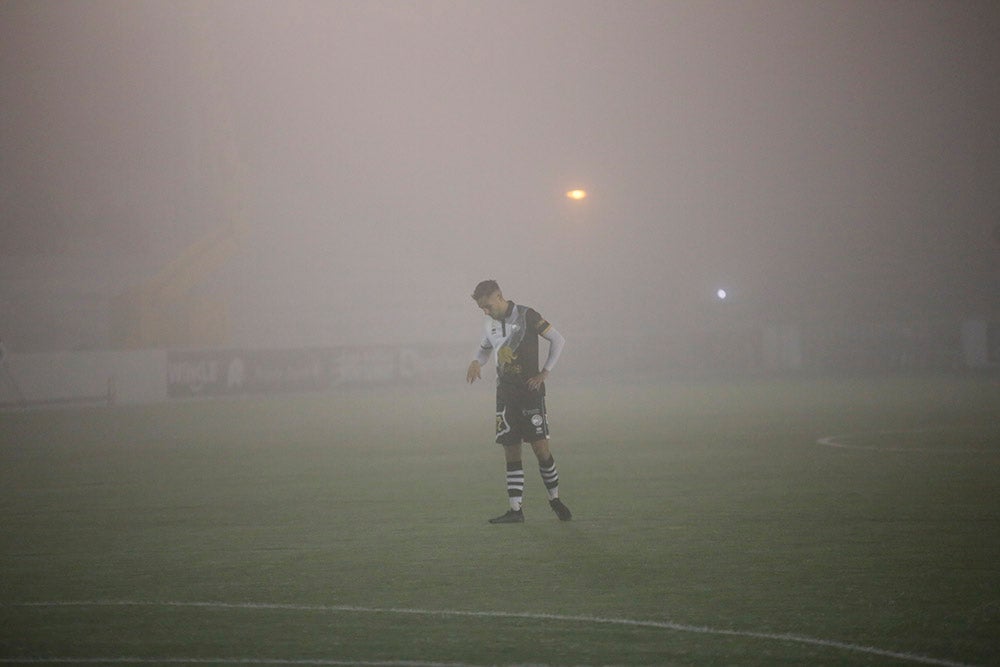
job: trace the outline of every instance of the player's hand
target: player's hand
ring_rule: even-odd
[[[541,386],[547,377],[548,375],[548,371],[542,370],[539,374],[532,377],[527,380],[527,385],[529,389],[533,391],[537,391]]]
[[[471,384],[477,379],[481,379],[481,367],[478,361],[474,360],[470,363],[467,372],[467,382]]]

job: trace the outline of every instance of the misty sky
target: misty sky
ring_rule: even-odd
[[[717,287],[726,286],[743,312],[794,317],[800,310],[909,317],[951,309],[970,316],[996,305],[1000,282],[1000,4],[993,2],[509,2],[145,2],[0,0],[0,260],[36,268],[42,280],[60,280],[58,258],[97,258],[88,270],[113,284],[151,275],[191,242],[234,221],[244,229],[241,250],[202,286],[225,296],[237,325],[233,342],[262,345],[478,338],[479,317],[468,295],[477,281],[496,277],[510,298],[534,305],[569,337],[602,322],[604,329],[646,330],[705,315]],[[571,187],[586,187],[591,197],[575,204],[563,197]]]

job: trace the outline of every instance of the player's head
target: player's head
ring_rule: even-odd
[[[478,302],[481,298],[489,296],[493,293],[501,291],[497,282],[492,279],[479,282],[472,295],[473,300]]]
[[[483,310],[485,314],[495,319],[502,317],[506,310],[507,305],[497,282],[491,279],[480,282],[476,287],[472,295],[478,306]]]

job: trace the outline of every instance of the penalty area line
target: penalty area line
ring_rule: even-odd
[[[156,601],[105,600],[101,601],[0,603],[0,607],[29,607],[44,608],[67,607],[137,607],[192,608],[224,610],[285,611],[415,615],[436,617],[500,618],[538,620],[640,627],[714,636],[745,638],[794,643],[897,659],[908,662],[946,667],[972,667],[966,663],[835,640],[816,638],[797,634],[726,629],[692,625],[666,621],[639,620],[593,616],[522,612],[442,610],[411,608],[371,607],[340,605],[317,605],[274,603],[251,603]],[[247,661],[247,664],[305,664],[330,665],[349,664],[335,661],[299,661],[270,660],[266,661]],[[429,666],[445,663],[400,662],[354,662],[350,664],[372,665]],[[0,663],[19,662],[11,659],[0,659]],[[199,660],[185,660],[182,662],[203,662]]]

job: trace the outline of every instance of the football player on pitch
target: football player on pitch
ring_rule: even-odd
[[[522,506],[524,482],[522,459],[522,441],[530,444],[538,461],[542,479],[548,493],[549,504],[560,520],[569,521],[572,515],[569,509],[559,498],[557,469],[549,447],[549,432],[545,409],[545,381],[556,363],[564,346],[564,338],[536,310],[505,299],[496,280],[485,280],[477,285],[472,296],[478,306],[488,317],[478,351],[467,372],[467,383],[481,378],[481,368],[493,356],[497,370],[496,413],[496,442],[503,446],[506,463],[506,479],[510,508],[504,515],[491,519],[489,523],[519,523],[524,521]],[[539,337],[545,338],[549,343],[547,359],[539,371]]]

